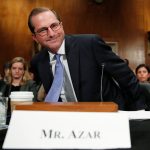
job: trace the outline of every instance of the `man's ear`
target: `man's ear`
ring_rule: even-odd
[[[32,39],[36,42],[38,43],[38,39],[37,41],[36,36],[35,34],[32,34]]]

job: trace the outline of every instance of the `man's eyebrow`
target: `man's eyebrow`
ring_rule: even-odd
[[[49,27],[42,27],[38,29],[37,32],[43,29],[47,29]]]

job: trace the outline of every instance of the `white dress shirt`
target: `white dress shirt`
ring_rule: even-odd
[[[58,54],[62,55],[60,57],[60,59],[63,65],[65,70],[64,73],[66,70],[67,75],[69,79],[70,80],[66,82],[70,82],[71,86],[72,89],[69,90],[72,90],[72,96],[70,97],[72,97],[71,101],[77,102],[76,94],[75,93],[71,78],[69,69],[68,64],[66,57],[65,50],[65,39],[62,44],[57,53]],[[67,93],[69,93],[67,92],[71,93],[70,91],[65,91],[65,87],[66,83],[65,81],[65,77],[64,76],[64,81],[63,86],[61,91],[61,95],[60,96],[63,102],[69,102],[69,98],[67,101],[66,94]],[[54,57],[56,55],[52,53],[50,52],[49,51],[50,63],[52,67],[52,70],[54,76],[56,61]]]

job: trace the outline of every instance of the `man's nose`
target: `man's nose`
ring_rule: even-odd
[[[49,26],[47,32],[48,36],[53,36],[55,33]]]

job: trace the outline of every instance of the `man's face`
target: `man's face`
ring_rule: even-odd
[[[53,13],[54,12],[49,11],[43,12],[37,15],[32,17],[32,23],[35,28],[34,32],[36,33],[33,35],[33,39],[37,42],[39,42],[42,46],[50,48],[50,49],[52,53],[56,53],[60,47],[64,39],[64,32],[62,24],[62,22],[59,22],[59,21]]]

